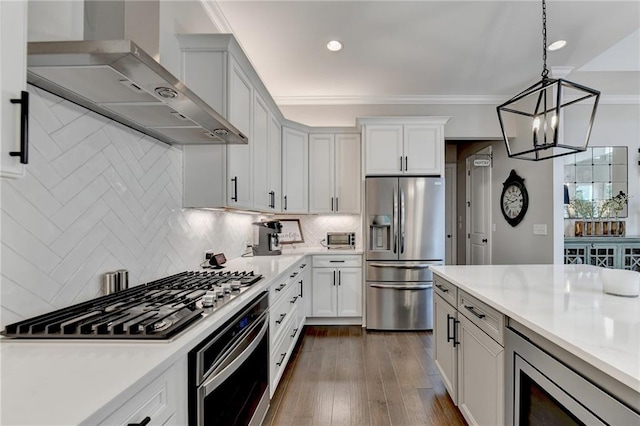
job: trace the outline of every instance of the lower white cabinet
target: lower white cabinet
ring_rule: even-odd
[[[150,426],[157,425],[184,425],[188,423],[187,402],[187,357],[185,356],[125,403],[114,411],[99,424],[104,426],[111,425],[119,425],[146,424]]]
[[[469,425],[504,425],[504,316],[494,309],[481,302],[448,282],[436,276],[434,304],[435,363],[445,386],[453,401],[457,405]]]
[[[314,262],[312,286],[311,317],[362,317],[362,279],[361,256],[314,256]],[[336,265],[345,265],[339,267]]]
[[[293,266],[281,279],[274,281],[269,291],[270,326],[269,333],[270,355],[269,370],[270,396],[273,396],[297,341],[302,331],[305,322],[304,287],[305,272],[309,269],[304,258]]]

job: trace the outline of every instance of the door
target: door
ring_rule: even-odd
[[[296,130],[284,127],[283,131],[282,154],[282,211],[285,213],[308,213],[308,138],[307,134]]]
[[[9,153],[20,151],[20,128],[21,104],[11,103],[10,99],[21,99],[21,91],[26,91],[27,1],[0,1],[0,49],[2,53],[0,57],[0,177],[20,177],[24,175],[25,169],[18,156],[10,156]]]
[[[445,198],[444,183],[442,178],[406,177],[400,177],[399,185],[399,260],[443,260],[445,249],[445,231],[444,226]]]
[[[334,194],[335,181],[334,160],[335,153],[334,138],[333,134],[313,134],[309,136],[309,213],[331,213],[335,211],[335,206],[336,202]]]
[[[335,137],[335,182],[336,212],[341,213],[346,213],[361,214],[361,166],[360,134],[338,134]]]
[[[282,160],[281,149],[282,145],[281,126],[276,117],[271,112],[270,116],[269,129],[269,140],[267,157],[269,164],[269,191],[273,192],[272,197],[272,209],[277,212],[281,211],[282,172]]]
[[[365,182],[365,193],[367,230],[366,235],[366,260],[398,260],[398,211],[399,207],[398,200],[398,178],[392,177],[368,177]]]
[[[486,147],[466,159],[467,178],[467,236],[466,263],[473,265],[491,264],[491,247],[489,237],[491,226],[491,166],[474,166],[473,160],[479,153],[483,158],[492,153],[491,147]]]
[[[457,325],[457,311],[440,296],[436,293],[434,299],[434,326],[435,348],[435,357],[434,361],[446,388],[453,402],[457,405],[457,344],[454,346],[455,335],[454,330]]]
[[[365,171],[367,175],[394,175],[401,174],[403,169],[403,125],[369,125],[365,127]]]
[[[362,268],[341,268],[337,270],[338,274],[337,307],[337,315],[341,317],[360,317],[362,314]]]
[[[445,165],[445,233],[446,237],[445,244],[445,264],[453,265],[457,264],[457,206],[457,180],[456,175],[458,166],[454,163],[449,163]]]
[[[333,268],[313,268],[312,291],[312,317],[337,317],[337,296],[336,279],[337,271]]]
[[[253,130],[251,144],[253,144],[253,207],[261,211],[267,211],[272,209],[272,197],[270,193],[271,189],[269,186],[269,162],[268,158],[269,126],[269,111],[264,101],[256,94],[254,100],[254,109]]]
[[[444,140],[441,134],[442,130],[442,126],[438,125],[404,125],[404,174],[425,175],[441,175],[442,171],[444,144]]]

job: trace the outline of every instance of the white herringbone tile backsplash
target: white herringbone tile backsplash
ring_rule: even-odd
[[[244,252],[245,243],[251,236],[251,224],[257,217],[248,215],[182,208],[182,151],[159,142],[55,96],[30,86],[30,163],[25,177],[18,179],[2,179],[0,183],[1,199],[1,326],[102,295],[101,277],[104,272],[124,268],[129,270],[130,285],[135,285],[198,266],[206,249],[225,252],[230,259]]]
[[[294,246],[299,247],[320,247],[322,240],[326,238],[326,232],[356,232],[356,244],[358,248],[362,247],[362,235],[360,215],[304,215],[296,216],[288,215],[280,217],[282,219],[299,219],[304,241],[304,243],[299,243]]]

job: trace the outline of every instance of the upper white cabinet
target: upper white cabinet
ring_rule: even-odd
[[[229,57],[229,81],[228,94],[229,110],[228,119],[233,124],[244,134],[249,136],[249,143],[245,145],[227,145],[227,206],[237,208],[249,208],[253,207],[252,196],[252,167],[250,167],[255,136],[252,131],[252,114],[254,105],[253,88],[249,79],[230,54]]]
[[[21,152],[21,138],[26,136],[21,131],[21,123],[26,122],[28,115],[28,102],[24,105],[22,92],[26,90],[27,1],[0,1],[0,8],[0,80],[0,177],[19,177],[24,175],[24,166],[21,162],[21,156],[11,156],[10,152]],[[22,156],[23,160],[28,160],[28,156]],[[20,104],[11,100],[20,100]],[[28,139],[24,142],[28,144]]]
[[[385,119],[369,120],[364,124],[365,146],[365,175],[442,175],[444,168],[444,125],[449,117],[432,117],[419,120]]]
[[[360,213],[360,162],[360,134],[311,134],[309,138],[309,213]]]
[[[308,134],[286,126],[282,128],[282,212],[287,213],[308,213]]]
[[[268,106],[256,92],[254,103],[253,136],[252,140],[253,146],[253,206],[255,210],[266,212],[275,212],[279,211],[281,191],[281,133],[279,121],[270,113]]]

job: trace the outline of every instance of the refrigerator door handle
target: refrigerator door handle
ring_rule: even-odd
[[[396,285],[374,284],[369,284],[370,287],[374,288],[378,288],[398,290],[424,290],[431,289],[432,285]]]
[[[408,269],[428,269],[430,265],[428,264],[415,264],[397,265],[393,265],[378,263],[369,263],[369,266],[373,267],[382,268],[387,268]]]
[[[397,253],[398,237],[398,222],[399,218],[398,213],[398,193],[394,187],[393,196],[393,218],[394,234],[394,238],[393,245],[394,243],[393,253]]]
[[[404,253],[405,241],[406,232],[405,227],[405,201],[404,192],[400,186],[400,219],[399,217],[400,225],[400,254]]]

